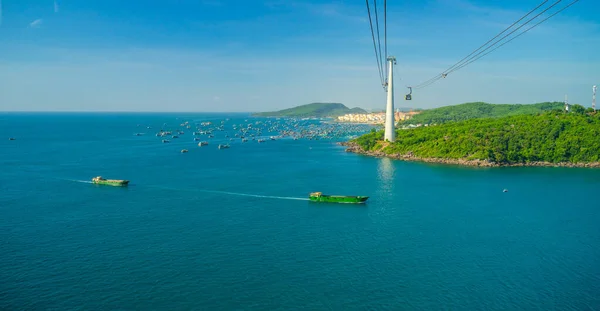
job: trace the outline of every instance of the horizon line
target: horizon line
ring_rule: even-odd
[[[247,114],[277,112],[283,110],[295,108],[311,104],[303,104],[305,105],[294,106],[294,107],[271,111],[162,111],[158,110],[154,111],[138,111],[100,110],[0,110],[0,113],[170,113],[174,114],[179,113],[197,113],[220,114],[226,114],[230,113],[237,114]],[[402,106],[395,107],[395,109],[411,109],[428,110],[459,105],[477,103],[482,103],[494,105],[532,105],[546,103],[552,103],[565,102],[555,100],[553,101],[544,101],[525,104],[521,103],[512,104],[502,103],[492,103],[484,101],[470,101],[459,104],[447,105],[437,107],[429,108]],[[373,112],[374,111],[385,111],[385,109],[377,108],[366,108],[354,107]],[[568,105],[579,105],[584,107],[588,107],[587,105],[573,102]]]
[[[117,111],[89,110],[85,111],[75,110],[27,110],[23,111],[15,110],[0,110],[0,113],[210,113],[219,114],[234,113],[238,114],[253,113],[260,113],[256,111],[240,111],[231,112],[222,111],[224,112],[206,111]]]

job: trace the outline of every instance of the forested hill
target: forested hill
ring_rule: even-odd
[[[404,130],[397,130],[396,142],[388,144],[381,142],[383,131],[373,132],[362,136],[352,141],[364,152],[375,151],[400,158],[408,156],[425,160],[432,159],[458,159],[468,161],[482,160],[498,164],[525,164],[535,162],[560,163],[599,163],[600,156],[600,113],[583,113],[583,107],[579,106],[578,113],[569,113],[554,111],[547,112],[537,115],[522,115],[499,118],[475,119]]]
[[[557,102],[549,102],[534,104],[492,104],[481,102],[474,102],[457,105],[441,107],[424,111],[410,119],[400,124],[439,124],[454,121],[459,121],[477,118],[502,117],[526,114],[533,114],[556,109],[562,109],[565,103]]]
[[[351,109],[340,103],[310,103],[312,104],[303,105],[291,108],[273,112],[265,112],[253,114],[255,116],[268,116],[291,117],[335,117],[351,113],[358,114],[363,114],[368,112],[360,108],[353,108]]]

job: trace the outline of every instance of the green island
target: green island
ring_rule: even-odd
[[[438,124],[455,121],[460,121],[478,118],[494,118],[514,115],[531,114],[536,114],[541,112],[565,108],[563,102],[548,102],[533,104],[492,104],[481,102],[473,102],[450,106],[446,106],[428,110],[424,110],[419,114],[414,116],[410,119],[401,123],[405,125],[412,124]]]
[[[360,108],[349,108],[343,104],[339,103],[313,103],[286,109],[272,112],[266,112],[256,113],[252,116],[269,117],[317,117],[315,118],[334,117],[341,116],[347,114],[363,114],[368,112]]]
[[[474,113],[475,117],[460,121],[438,120],[436,125],[396,130],[396,140],[392,143],[383,141],[383,131],[374,129],[369,133],[341,144],[347,146],[347,151],[373,156],[383,156],[404,160],[476,166],[553,166],[580,167],[600,167],[600,113],[595,112],[590,108],[586,109],[579,105],[571,105],[569,114],[560,108],[534,113],[535,109],[549,109],[546,103],[525,107],[492,108],[496,116],[476,117],[482,114]],[[520,110],[520,114],[512,115],[515,110]],[[452,111],[452,106],[442,108]]]

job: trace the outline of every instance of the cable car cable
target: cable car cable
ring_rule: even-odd
[[[515,29],[494,43],[470,58],[469,59],[465,64],[461,65],[460,69],[461,68],[465,66],[470,62],[474,61],[475,58],[483,53],[492,47],[497,44],[502,40],[506,38],[515,32],[535,19],[562,1],[563,0],[557,0],[557,1],[547,8]],[[447,72],[448,74],[457,70],[457,68],[454,68],[454,69]]]
[[[384,56],[387,61],[388,54],[387,49],[387,0],[384,0],[384,50],[385,48]],[[385,66],[385,72],[386,86],[387,84],[387,78],[389,74],[389,70],[388,66]]]
[[[366,0],[367,10],[369,18],[370,26],[375,54],[377,62],[377,65],[381,83],[384,84],[383,78],[382,75],[382,67],[380,62],[380,58],[378,56],[377,48],[375,38],[372,22],[369,4],[369,0]]]
[[[445,71],[433,77],[428,80],[414,86],[412,87],[416,89],[420,89],[430,85],[440,79],[445,78],[447,74],[455,70],[451,70],[458,66],[462,66],[464,61],[468,62],[472,60],[476,56],[469,58],[472,55],[492,41],[505,32],[511,28],[526,17],[545,4],[549,0],[545,0],[540,4],[523,16],[516,21],[487,42],[456,63]],[[505,36],[484,50],[484,51],[488,49],[501,41]],[[557,2],[553,4],[550,8],[554,6],[562,0],[558,0]],[[541,14],[541,13],[529,21],[527,23],[534,19]],[[548,10],[549,8],[542,12],[542,13]],[[521,25],[518,29],[524,25]]]
[[[445,73],[448,72],[455,67],[468,58],[476,52],[491,42],[502,34],[507,31],[514,26],[519,22],[549,1],[550,0],[545,0],[540,4],[536,7],[520,18],[508,27],[506,28],[484,44],[475,50],[455,64],[446,70]],[[561,0],[557,1],[560,2]]]
[[[383,73],[384,73],[384,65],[386,68],[382,54],[380,35],[378,13],[376,2],[376,0],[373,0],[374,4],[374,8],[376,25],[377,35],[378,47],[380,63],[382,67],[382,84],[385,82],[386,78]]]
[[[512,38],[484,54],[455,69],[456,70],[458,70],[479,59],[485,56],[513,40],[532,29],[536,27],[540,24],[544,22],[554,16],[563,11],[572,5],[579,1],[580,0],[574,0],[574,1],[558,11],[547,17],[541,21],[530,27],[524,31]]]

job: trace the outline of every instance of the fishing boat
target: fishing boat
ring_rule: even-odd
[[[319,202],[342,203],[364,203],[370,197],[366,196],[349,196],[329,195],[325,195],[320,192],[314,192],[309,194],[309,200],[313,202]]]
[[[124,186],[128,185],[129,181],[127,180],[120,180],[106,179],[100,176],[98,176],[93,178],[92,179],[92,183],[97,184],[105,185],[118,186]]]

